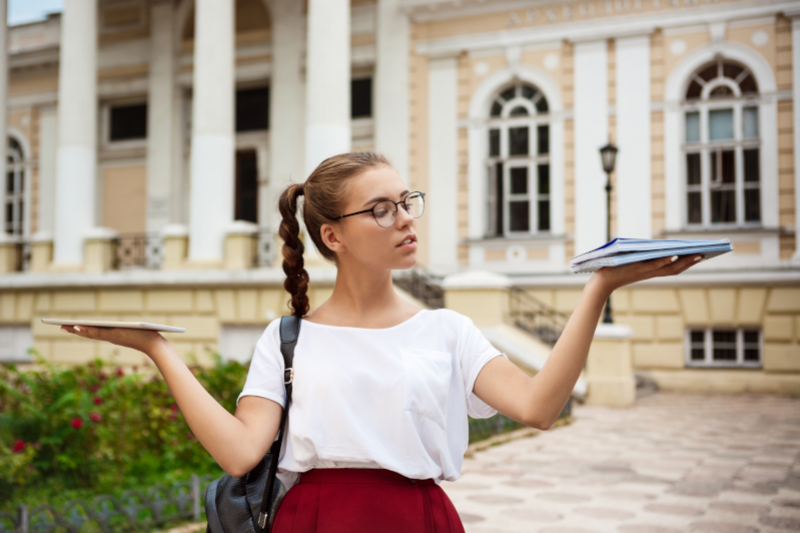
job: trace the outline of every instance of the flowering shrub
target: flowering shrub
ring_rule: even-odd
[[[107,368],[108,363],[98,359],[87,364],[59,370],[36,356],[44,370],[20,370],[13,366],[0,367],[0,502],[8,499],[15,490],[24,487],[59,484],[69,488],[90,487],[96,492],[111,491],[119,487],[162,482],[165,478],[186,477],[193,473],[220,473],[219,467],[191,433],[160,374],[148,375]],[[248,368],[237,362],[224,362],[217,356],[215,366],[210,369],[191,364],[190,369],[207,390],[230,412],[234,412],[236,399],[244,384]]]

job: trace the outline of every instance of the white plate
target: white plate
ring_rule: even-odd
[[[181,333],[185,332],[185,328],[142,322],[103,321],[99,320],[67,319],[41,318],[43,324],[56,325],[66,325],[71,326],[75,325],[84,326],[112,328],[142,329],[177,333]]]

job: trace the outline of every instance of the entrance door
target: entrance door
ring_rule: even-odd
[[[236,152],[236,183],[235,206],[235,220],[244,220],[256,223],[258,222],[258,172],[256,150],[244,150]]]

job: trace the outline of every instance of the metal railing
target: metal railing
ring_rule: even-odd
[[[135,490],[125,491],[121,496],[99,495],[89,504],[79,499],[68,501],[59,511],[47,504],[37,506],[29,510],[26,505],[20,505],[16,516],[10,513],[0,513],[0,533],[22,533],[60,531],[78,533],[89,529],[106,533],[125,531],[137,532],[175,520],[182,519],[200,520],[205,490],[214,477],[209,475],[200,476],[192,475],[189,481],[178,482],[167,488],[161,485],[153,486],[145,493]]]
[[[276,231],[271,228],[264,227],[260,227],[257,234],[256,245],[254,252],[253,265],[257,267],[271,267],[275,260],[276,255],[275,244],[275,237]]]
[[[157,233],[149,234],[122,234],[113,240],[114,259],[112,268],[119,269],[139,268],[156,269],[160,268],[163,262],[163,237]]]
[[[509,322],[536,337],[549,345],[554,346],[561,334],[568,320],[567,315],[561,313],[528,293],[519,286],[511,286],[509,292]]]
[[[16,243],[17,250],[15,270],[21,272],[27,271],[30,269],[31,253],[31,242],[26,240],[21,240]]]
[[[421,266],[418,265],[409,270],[397,271],[393,273],[393,278],[395,285],[404,290],[433,309],[444,308],[444,292],[441,286],[443,277],[435,274]]]

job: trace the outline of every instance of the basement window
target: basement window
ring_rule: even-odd
[[[760,328],[749,327],[741,328],[688,328],[686,337],[687,351],[686,362],[688,367],[725,367],[760,368],[762,364],[762,341]]]

